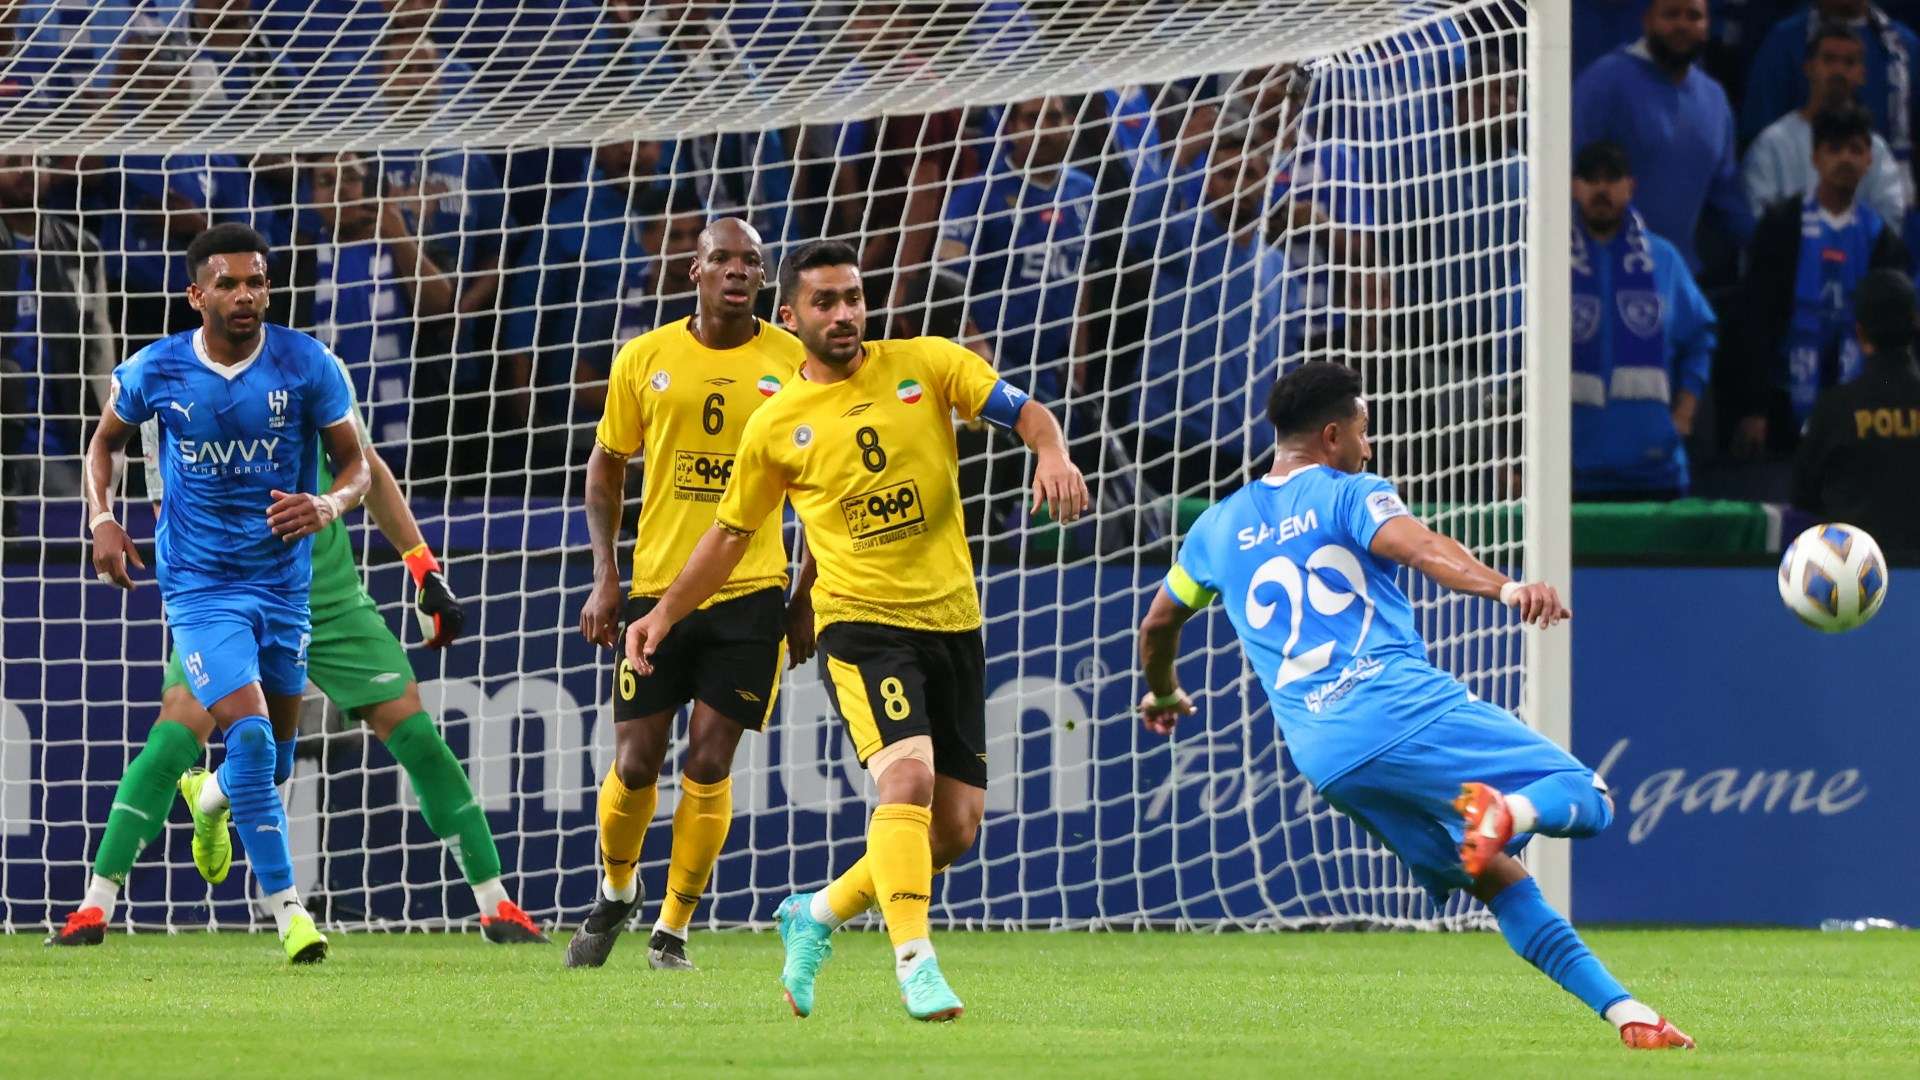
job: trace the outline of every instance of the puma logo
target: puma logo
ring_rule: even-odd
[[[186,418],[188,422],[191,422],[191,410],[196,403],[189,403],[183,406],[179,401],[169,401],[170,408],[183,414]]]

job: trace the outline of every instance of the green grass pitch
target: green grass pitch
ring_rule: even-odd
[[[1914,1075],[1920,1068],[1920,937],[1901,934],[1670,930],[1592,932],[1587,939],[1628,985],[1700,1040],[1699,1052],[1628,1053],[1610,1028],[1513,956],[1496,934],[937,933],[942,963],[969,1010],[957,1024],[930,1027],[908,1021],[898,1002],[884,935],[843,932],[821,979],[815,1017],[793,1019],[778,990],[779,942],[771,933],[696,933],[689,951],[703,970],[686,976],[646,970],[643,937],[630,933],[603,970],[564,971],[560,947],[490,947],[473,935],[334,934],[334,957],[316,968],[289,969],[270,934],[111,934],[103,947],[55,951],[25,933],[0,938],[0,1073],[9,1076],[575,1076],[990,1077],[1019,1075],[1154,1076],[1531,1076],[1555,1078],[1681,1073],[1762,1076]]]

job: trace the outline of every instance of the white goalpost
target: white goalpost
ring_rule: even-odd
[[[1569,14],[1549,0],[1052,0],[652,3],[567,0],[112,0],[17,9],[0,42],[0,567],[0,927],[21,932],[57,922],[81,897],[117,782],[156,717],[168,644],[151,577],[130,595],[93,582],[78,495],[79,457],[113,365],[158,335],[198,325],[178,298],[191,233],[219,221],[249,221],[275,245],[274,319],[319,336],[351,371],[371,428],[467,609],[467,635],[443,653],[420,648],[404,568],[364,514],[349,523],[367,588],[409,650],[423,695],[488,811],[512,894],[540,922],[574,922],[598,881],[593,794],[612,757],[612,656],[580,639],[578,614],[593,580],[580,494],[609,363],[622,340],[694,310],[686,271],[699,227],[719,215],[752,221],[775,259],[808,238],[841,236],[861,252],[875,336],[935,334],[964,340],[1060,415],[1098,502],[1069,528],[1026,514],[1024,450],[988,429],[960,425],[961,479],[986,625],[990,794],[977,849],[937,882],[934,920],[969,927],[1468,927],[1486,916],[1462,899],[1437,907],[1389,853],[1314,795],[1287,758],[1262,690],[1217,608],[1187,628],[1180,672],[1202,712],[1169,741],[1139,727],[1134,631],[1192,519],[1262,465],[1267,389],[1292,364],[1333,359],[1361,370],[1374,408],[1378,470],[1423,517],[1507,571],[1570,586],[1566,325]],[[420,819],[404,776],[374,738],[313,696],[288,801],[298,885],[332,926],[405,928],[471,925],[476,913],[453,860]],[[764,925],[786,893],[823,883],[860,853],[870,792],[811,665],[788,673],[768,732],[743,738],[734,776],[736,817],[697,924]],[[1568,634],[1522,631],[1503,608],[1406,581],[1436,662],[1564,745],[1570,744]],[[183,810],[136,863],[115,920],[125,926],[241,926],[255,921],[246,874],[211,889],[193,871]],[[642,884],[663,891],[678,745],[642,859]],[[1569,907],[1565,844],[1537,844],[1530,858],[1550,901]],[[153,516],[137,459],[120,494],[133,537],[149,552]],[[628,551],[641,492],[633,476],[623,526]]]

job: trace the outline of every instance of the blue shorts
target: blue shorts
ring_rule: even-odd
[[[1416,881],[1439,901],[1472,883],[1462,867],[1459,850],[1464,836],[1464,823],[1453,805],[1464,782],[1483,782],[1506,794],[1549,775],[1577,772],[1604,792],[1605,784],[1569,753],[1498,706],[1476,700],[1450,710],[1409,737],[1340,777],[1320,793],[1329,804],[1383,842],[1409,867]],[[1532,837],[1529,833],[1515,836],[1506,851],[1517,855]]]
[[[268,695],[299,695],[307,683],[307,650],[310,639],[310,617],[305,595],[296,603],[273,591],[242,585],[231,585],[176,593],[164,599],[175,652],[180,660],[189,689],[205,708],[251,683],[259,683]]]

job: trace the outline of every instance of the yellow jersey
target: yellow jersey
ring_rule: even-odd
[[[667,589],[714,520],[714,511],[735,472],[737,450],[749,419],[792,382],[805,351],[796,337],[762,320],[754,339],[727,351],[708,348],[692,334],[690,318],[658,328],[627,342],[615,357],[596,438],[605,451],[625,458],[643,449],[644,487],[630,591],[632,596],[658,596]],[[787,581],[789,558],[777,527],[756,536],[729,581],[702,607]]]
[[[973,420],[993,393],[999,377],[977,354],[941,337],[868,341],[863,364],[847,379],[826,385],[799,377],[751,417],[741,438],[736,469],[714,518],[718,525],[752,535],[756,544],[778,527],[769,521],[786,497],[793,504],[818,567],[813,598],[818,629],[839,621],[862,621],[912,629],[954,632],[978,628],[981,618],[973,567],[964,528],[952,412]]]

